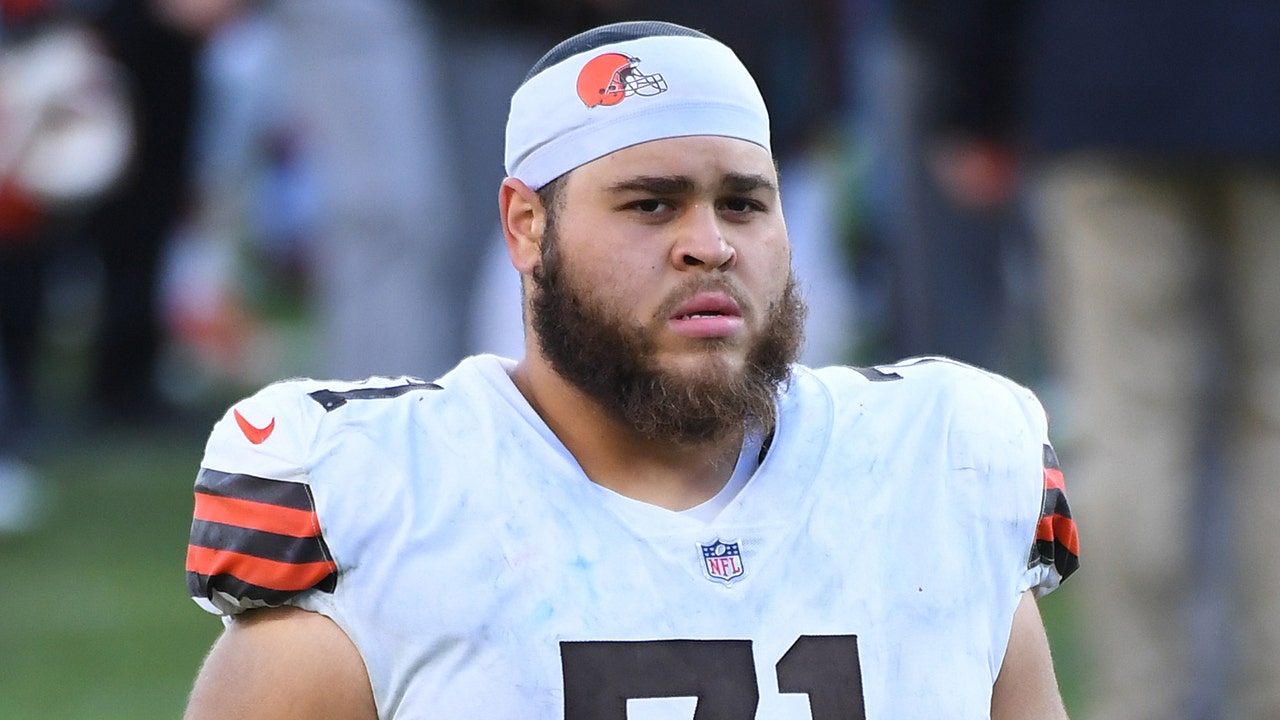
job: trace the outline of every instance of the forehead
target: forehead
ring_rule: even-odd
[[[635,177],[673,177],[686,178],[700,185],[718,186],[730,177],[754,176],[764,178],[776,189],[777,177],[773,159],[768,150],[754,143],[740,139],[716,136],[691,136],[656,140],[621,149],[583,165],[571,172],[568,179],[570,185],[583,189],[615,186]]]

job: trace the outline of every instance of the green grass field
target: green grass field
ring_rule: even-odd
[[[149,433],[135,432],[80,433],[52,442],[39,460],[38,468],[55,492],[48,521],[32,535],[0,541],[0,646],[3,650],[3,670],[0,674],[0,716],[6,720],[144,720],[179,717],[201,658],[222,627],[216,619],[200,610],[186,596],[183,567],[191,507],[191,486],[201,453],[208,424]],[[1069,707],[1077,706],[1079,656],[1069,628],[1074,624],[1069,595],[1054,594],[1042,602]]]
[[[184,554],[191,507],[191,486],[203,441],[192,433],[167,432],[162,435],[111,433],[64,443],[60,441],[38,463],[39,471],[52,490],[50,515],[35,534],[0,541],[0,645],[5,669],[0,674],[0,715],[10,720],[45,718],[72,720],[175,718],[181,716],[186,694],[201,658],[220,629],[219,622],[196,607],[185,595]]]

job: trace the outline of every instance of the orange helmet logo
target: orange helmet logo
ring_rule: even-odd
[[[585,64],[578,75],[577,91],[581,100],[590,108],[616,105],[626,97],[633,95],[650,96],[659,94],[668,88],[661,74],[646,75],[637,68],[640,59],[617,53],[611,52],[597,56]]]

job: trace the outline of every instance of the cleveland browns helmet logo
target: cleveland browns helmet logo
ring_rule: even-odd
[[[623,54],[611,52],[597,56],[585,64],[578,75],[577,91],[581,100],[590,108],[616,105],[630,95],[652,96],[668,90],[666,83],[660,74],[646,75],[636,67],[640,60]]]

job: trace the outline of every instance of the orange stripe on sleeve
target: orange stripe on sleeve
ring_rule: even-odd
[[[1047,489],[1054,489],[1065,490],[1065,485],[1064,475],[1061,470],[1047,467],[1044,470],[1044,484]]]
[[[1072,519],[1061,515],[1053,515],[1040,518],[1037,527],[1036,540],[1043,541],[1054,541],[1061,545],[1074,555],[1079,556],[1079,539],[1076,525]]]
[[[235,552],[212,549],[189,545],[186,570],[201,575],[212,576],[226,574],[256,586],[282,591],[303,591],[311,588],[336,570],[336,564],[330,561],[294,564],[270,560]]]
[[[294,537],[312,537],[318,535],[318,521],[313,511],[300,510],[281,506],[196,492],[194,515],[196,519]]]

